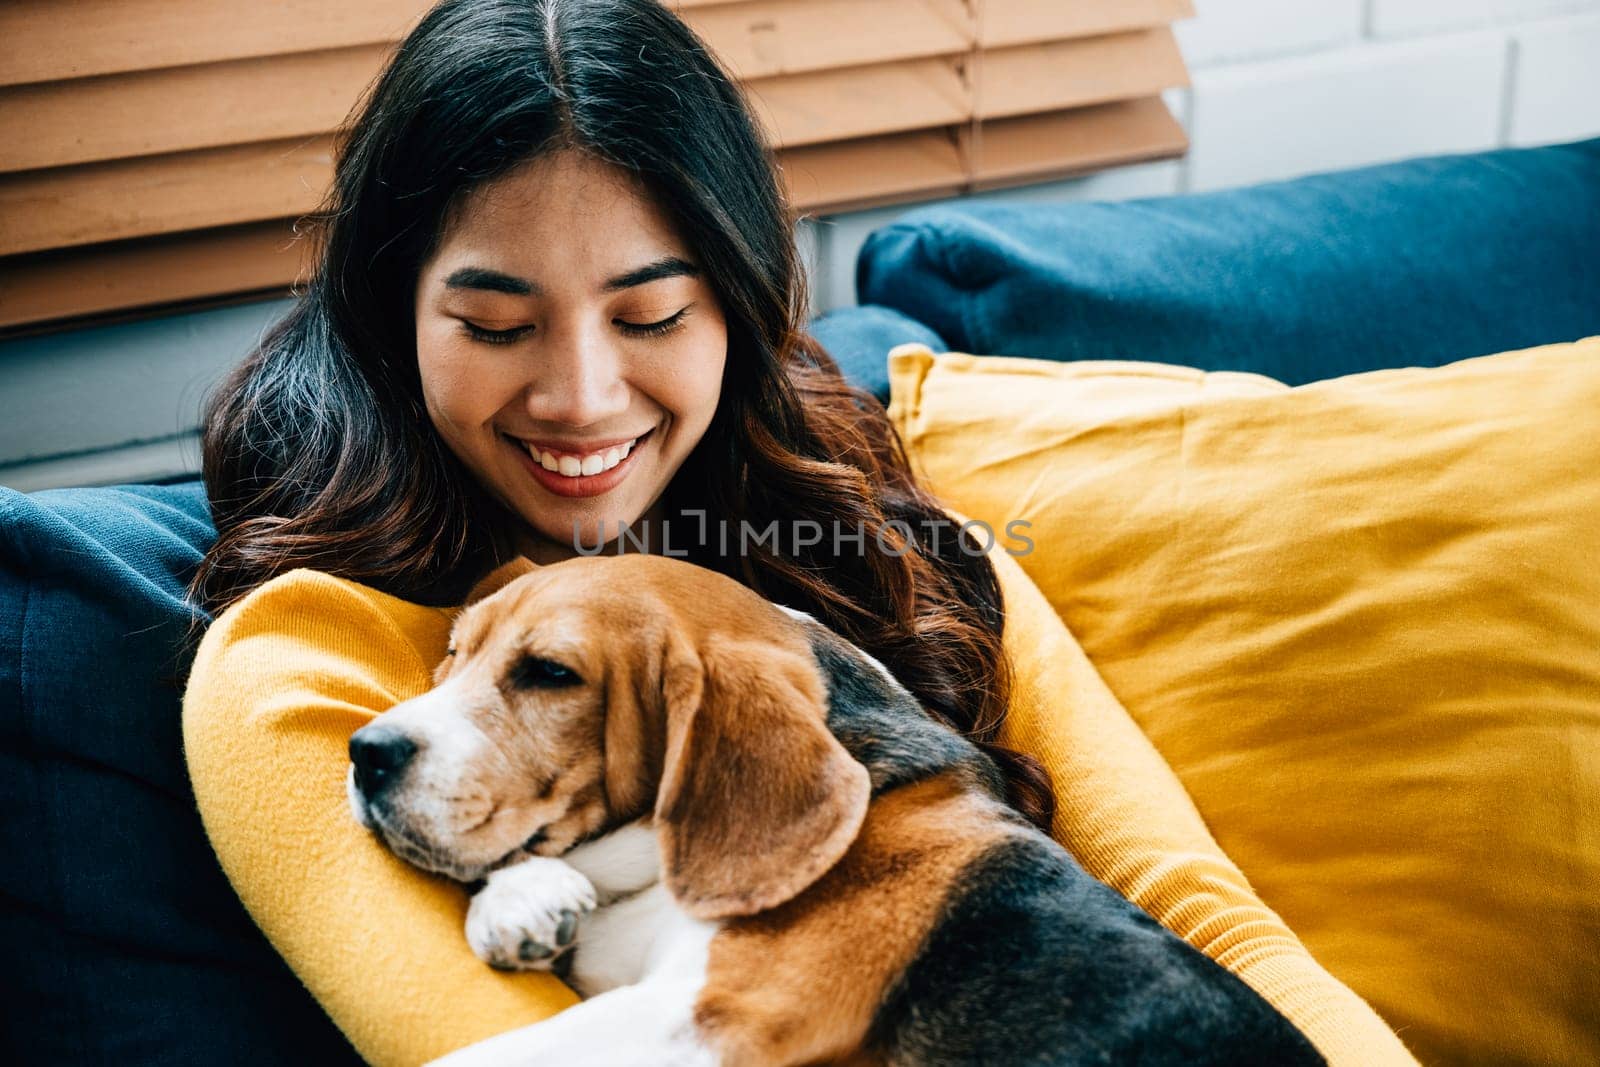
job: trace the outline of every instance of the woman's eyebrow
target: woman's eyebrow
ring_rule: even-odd
[[[475,289],[519,295],[543,295],[542,287],[531,281],[490,269],[470,266],[457,269],[445,279],[445,287],[453,289]],[[612,292],[634,287],[665,278],[679,276],[699,277],[699,268],[676,256],[667,256],[644,266],[607,280],[602,287],[603,291]]]
[[[476,289],[520,295],[543,292],[539,287],[528,281],[496,271],[477,267],[464,267],[453,272],[445,280],[445,287],[453,289]]]

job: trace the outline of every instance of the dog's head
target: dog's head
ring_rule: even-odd
[[[407,861],[467,882],[529,854],[557,855],[602,828],[653,812],[667,886],[691,913],[708,918],[759,912],[789,899],[826,871],[848,848],[863,820],[870,791],[868,775],[827,729],[827,687],[801,621],[731,579],[665,556],[585,557],[539,568],[523,560],[506,565],[479,584],[452,629],[450,652],[436,669],[434,689],[379,716],[351,737],[350,798],[356,816]]]

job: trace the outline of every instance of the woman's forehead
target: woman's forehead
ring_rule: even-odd
[[[469,264],[516,275],[516,268],[535,270],[546,277],[530,279],[540,285],[605,280],[669,256],[694,261],[670,220],[641,181],[626,171],[581,152],[566,150],[541,156],[472,191],[448,214],[435,259],[448,272]]]

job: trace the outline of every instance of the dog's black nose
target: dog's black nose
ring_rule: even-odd
[[[368,726],[357,731],[350,737],[349,754],[354,767],[357,786],[369,800],[374,799],[400,777],[401,773],[417,751],[417,744],[404,734],[391,728]]]

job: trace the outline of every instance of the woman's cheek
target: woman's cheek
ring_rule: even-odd
[[[700,329],[687,331],[682,344],[673,347],[666,377],[680,398],[680,407],[697,409],[703,421],[708,421],[720,398],[722,378],[727,355],[727,332],[719,319],[702,324]]]
[[[481,366],[463,346],[449,338],[425,338],[419,335],[419,370],[426,408],[437,429],[449,441],[459,441],[464,430],[484,420],[485,413],[478,410],[482,405],[485,381]]]

